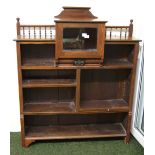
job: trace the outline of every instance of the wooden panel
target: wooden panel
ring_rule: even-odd
[[[24,103],[35,103],[33,104],[40,102],[51,102],[59,100],[65,101],[68,100],[74,100],[75,98],[75,88],[24,88]]]
[[[78,112],[74,113],[65,111],[67,112],[63,114],[61,112],[56,115],[50,115],[52,114],[41,115],[41,113],[37,114],[39,115],[32,114],[34,115],[25,115],[25,125],[28,126],[42,126],[59,125],[71,125],[88,124],[107,124],[123,122],[124,119],[126,118],[127,114],[126,112],[118,113],[104,113],[100,112],[96,113],[90,113]],[[69,102],[63,102],[60,104],[65,103],[69,103],[72,101],[67,101]]]
[[[80,125],[62,125],[44,126],[35,126],[27,127],[26,130],[26,139],[36,139],[34,140],[41,139],[63,139],[82,138],[93,138],[112,137],[122,137],[126,136],[126,132],[124,128],[121,123],[117,123],[115,124],[98,124]]]
[[[58,15],[54,17],[57,18],[58,18],[62,20],[63,19],[73,20],[77,19],[75,20],[79,19],[81,20],[86,19],[90,21],[93,19],[94,19],[98,18],[96,17],[89,11],[90,7],[63,7],[64,10]]]

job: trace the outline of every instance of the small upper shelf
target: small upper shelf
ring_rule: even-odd
[[[132,68],[133,66],[133,64],[126,59],[105,59],[104,64],[105,68],[121,68],[119,69],[124,68]]]

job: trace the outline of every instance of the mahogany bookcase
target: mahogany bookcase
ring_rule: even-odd
[[[139,50],[139,40],[132,38],[133,26],[131,19],[129,26],[106,26],[106,21],[100,21],[90,12],[88,7],[64,7],[64,10],[57,16],[55,21],[56,25],[26,25],[20,24],[20,19],[17,17],[17,38],[15,38],[17,51],[19,87],[20,107],[21,132],[22,146],[27,147],[33,142],[39,140],[74,139],[90,138],[121,137],[125,138],[125,143],[129,142],[132,113],[132,107],[134,91],[135,77],[137,58]],[[77,35],[84,37],[81,40],[74,37]],[[63,48],[67,49],[67,53],[63,54]],[[63,27],[72,29],[63,30]],[[94,27],[98,29],[96,31]],[[65,35],[67,39],[64,39]]]

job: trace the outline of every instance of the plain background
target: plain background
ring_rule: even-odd
[[[153,32],[154,25],[152,21],[154,20],[154,16],[153,12],[154,8],[153,1],[149,0],[145,1],[139,0],[132,0],[128,1],[124,0],[63,0],[25,0],[27,1],[19,0],[1,0],[0,3],[0,107],[0,112],[1,116],[0,119],[1,128],[3,124],[3,127],[0,137],[5,137],[0,139],[0,142],[8,143],[9,139],[9,135],[5,136],[2,131],[10,132],[11,131],[20,131],[19,99],[18,94],[17,62],[16,59],[16,45],[13,40],[16,36],[16,17],[21,17],[21,23],[28,24],[53,24],[53,16],[59,14],[62,9],[62,6],[88,6],[92,8],[91,10],[94,15],[99,17],[103,20],[107,20],[108,21],[107,25],[128,25],[130,20],[133,19],[134,29],[134,36],[143,40],[145,40],[146,45],[145,52],[147,52],[145,60],[149,65],[145,65],[145,74],[147,75],[144,80],[147,80],[147,85],[145,85],[145,90],[149,90],[145,94],[147,100],[147,104],[155,105],[155,101],[150,98],[150,94],[153,98],[155,92],[153,88],[154,84],[154,71],[155,65],[153,65],[155,53],[154,48]],[[148,123],[154,121],[149,118],[155,118],[153,115],[153,111],[155,106],[148,106],[148,108],[145,108],[145,115],[150,113],[152,116],[149,117],[147,121]],[[152,40],[153,46],[149,48],[150,50],[146,51],[147,43]],[[147,32],[144,37],[144,28]],[[145,123],[145,127],[146,126],[150,127],[149,124]],[[148,132],[149,136],[152,137],[151,132]],[[146,68],[147,66],[152,66],[150,67]],[[145,128],[145,132],[148,130]]]

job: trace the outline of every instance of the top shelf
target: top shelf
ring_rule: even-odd
[[[54,44],[56,43],[55,38],[56,37],[52,38],[54,37],[46,37],[46,38],[44,37],[40,38],[36,38],[32,36],[29,38],[30,37],[16,36],[18,37],[14,39],[14,41],[21,42],[33,42],[31,43],[36,42],[49,42],[53,44]],[[127,39],[123,38],[122,39],[118,38],[114,37],[116,38],[110,38],[112,39],[106,38],[105,40],[105,44],[114,44],[121,43],[125,43],[129,44],[127,43],[141,42],[141,40],[134,38]]]
[[[17,18],[17,38],[13,40],[19,42],[26,42],[24,41],[31,42],[51,42],[55,43],[56,27],[56,25],[30,25],[20,24],[20,18]],[[107,43],[118,42],[137,42],[141,41],[141,40],[133,38],[133,34],[132,36],[133,30],[133,20],[130,20],[130,24],[126,26],[112,26],[106,25],[105,28],[105,40]],[[69,9],[70,12],[73,9],[78,9],[75,11],[73,11],[72,16],[73,17],[75,12],[75,15],[77,15],[77,10],[79,11],[78,16],[79,17],[79,14],[81,14],[81,18],[77,18],[76,17],[76,22],[79,23],[85,22],[88,20],[81,20],[84,19],[84,13],[85,12],[81,11],[81,7],[75,8],[73,8],[67,7],[63,9]],[[89,12],[89,8],[83,7],[82,6],[82,10],[85,9],[86,9],[85,15],[92,17],[93,23],[97,19],[93,19],[93,18],[97,18]],[[57,17],[61,18],[62,14],[64,18],[64,16],[68,15],[68,12],[67,14],[62,11]],[[70,22],[69,23],[75,22],[73,19],[68,21]],[[65,22],[67,22],[68,18],[65,17]],[[57,22],[62,20],[58,19]],[[97,21],[98,22],[99,22],[98,18]],[[70,15],[69,18],[71,18]],[[106,23],[105,20],[104,23]],[[90,23],[92,22],[87,22]],[[90,17],[89,19],[91,19]],[[102,20],[101,22],[103,22]]]

